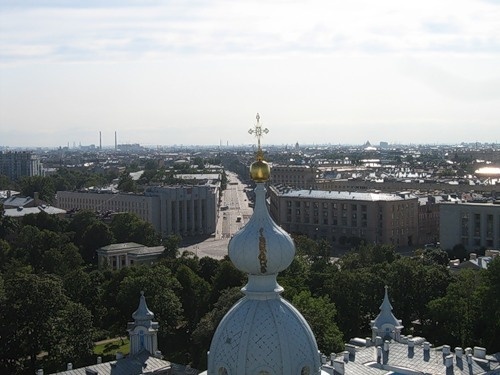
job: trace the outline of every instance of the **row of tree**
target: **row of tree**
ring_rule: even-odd
[[[130,214],[116,215],[109,224],[101,221],[92,213],[83,211],[76,214],[72,221],[51,217],[44,214],[28,215],[19,223],[3,216],[0,220],[0,329],[0,373],[31,373],[42,366],[47,372],[63,369],[65,363],[72,362],[76,367],[95,362],[92,353],[93,342],[99,339],[126,335],[126,324],[137,307],[140,291],[144,291],[150,308],[160,323],[159,347],[167,359],[202,369],[206,368],[206,354],[215,329],[226,312],[242,296],[240,289],[246,281],[246,276],[236,269],[228,259],[199,258],[188,252],[178,254],[179,238],[159,239],[148,224]],[[485,346],[489,352],[500,350],[500,260],[492,261],[488,270],[474,271],[468,270],[452,275],[447,271],[447,254],[439,250],[422,250],[413,257],[401,257],[389,246],[361,245],[335,262],[331,262],[329,244],[302,237],[296,237],[297,255],[289,268],[280,274],[278,281],[285,289],[284,296],[300,310],[311,326],[321,351],[327,354],[343,350],[343,342],[353,337],[370,335],[369,322],[378,314],[384,291],[384,285],[388,285],[395,316],[403,320],[406,334],[423,335],[435,345],[446,344],[465,347],[475,345]],[[151,245],[162,244],[167,248],[161,261],[151,267],[140,266],[116,270],[96,268],[95,249],[110,243],[130,241]]]

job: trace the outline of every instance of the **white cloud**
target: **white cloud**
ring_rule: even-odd
[[[83,58],[97,60],[122,59],[128,60],[189,54],[241,54],[249,56],[290,53],[311,54],[369,54],[390,53],[395,54],[432,53],[443,51],[467,54],[479,53],[500,54],[500,8],[490,3],[470,0],[416,1],[403,3],[393,0],[384,0],[376,3],[366,0],[340,1],[324,0],[308,1],[252,1],[240,2],[221,0],[208,2],[149,2],[143,5],[139,2],[77,2],[82,8],[68,1],[55,2],[51,8],[46,1],[46,6],[18,7],[4,6],[2,20],[2,37],[0,44],[5,61],[11,61],[23,55],[23,51],[37,45],[43,46],[33,58],[61,60],[78,60],[80,51]]]
[[[32,142],[64,144],[68,141],[94,143],[99,130],[116,129],[126,140],[147,143],[217,143],[221,139],[236,143],[251,143],[246,132],[258,110],[271,129],[266,141],[274,143],[358,142],[383,140],[427,140],[427,135],[418,130],[442,129],[442,137],[470,135],[470,124],[488,140],[500,117],[499,81],[500,51],[500,7],[491,1],[459,0],[421,0],[417,1],[383,0],[332,0],[292,1],[276,0],[144,1],[4,0],[0,5],[0,127],[0,143],[26,142],[33,133]],[[8,133],[12,127],[20,131]]]

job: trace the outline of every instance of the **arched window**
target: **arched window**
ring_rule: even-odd
[[[226,368],[224,367],[219,367],[218,371],[218,375],[228,375],[228,372]]]
[[[310,375],[310,367],[308,366],[304,366],[301,371],[301,375]]]

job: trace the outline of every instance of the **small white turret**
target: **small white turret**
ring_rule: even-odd
[[[143,350],[147,350],[153,356],[157,351],[157,334],[159,326],[157,322],[153,322],[154,314],[147,306],[146,301],[144,296],[144,292],[141,291],[141,295],[138,308],[132,315],[134,322],[128,323],[128,330],[130,338],[130,354],[133,355]]]

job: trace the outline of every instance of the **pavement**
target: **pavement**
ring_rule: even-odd
[[[209,237],[203,236],[186,238],[186,240],[181,243],[180,252],[187,250],[192,252],[201,258],[207,256],[217,259],[221,259],[228,254],[228,246],[230,238],[247,223],[253,213],[253,208],[249,207],[249,200],[245,190],[250,188],[238,179],[237,174],[227,171],[228,181],[227,188],[222,193],[221,204],[219,208],[215,235]]]

